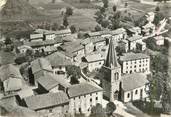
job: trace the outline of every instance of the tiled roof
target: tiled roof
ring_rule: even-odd
[[[109,47],[106,60],[105,62],[105,66],[111,68],[112,66],[115,67],[119,67],[119,64],[117,58],[115,47],[112,39],[111,38],[109,45]]]
[[[67,59],[65,55],[59,52],[56,52],[46,57],[47,61],[48,59],[49,61],[53,67],[57,67],[62,66],[72,65],[72,63],[70,59]]]
[[[49,34],[54,34],[54,32],[49,30],[41,29],[37,29],[33,32],[41,34],[46,34],[44,35]]]
[[[120,61],[128,61],[140,59],[149,58],[149,56],[145,54],[141,53],[137,53],[129,52],[131,53],[126,53],[122,55],[124,56],[120,56]]]
[[[139,27],[133,27],[128,29],[129,31],[134,33],[138,31],[136,30],[141,30],[141,28]]]
[[[59,93],[49,93],[40,95],[32,96],[28,97],[24,99],[26,103],[26,104],[28,107],[29,108],[33,110],[39,110],[50,107],[56,106],[67,103],[69,102],[68,95],[67,97],[66,93],[62,92],[57,92]]]
[[[39,47],[44,46],[53,45],[58,43],[62,43],[62,39],[57,39],[59,40],[52,40],[38,41],[26,42],[25,45],[32,47]]]
[[[101,56],[103,55],[98,54],[90,54],[92,55],[87,55],[86,58],[87,62],[91,62],[100,61],[104,61],[105,59],[105,58]]]
[[[65,76],[64,75],[60,75],[48,74],[50,75],[61,85],[66,88],[68,88],[71,84],[67,81]]]
[[[39,58],[35,60],[31,63],[31,66],[33,74],[42,70],[52,71],[52,69],[51,65],[49,61],[43,58]]]
[[[56,35],[67,34],[71,33],[71,30],[69,29],[64,29],[66,30],[62,30],[54,31],[54,32]]]
[[[88,94],[93,93],[94,93],[104,90],[102,88],[94,86],[88,83],[80,83],[82,84],[71,85],[68,89],[68,94],[70,98],[79,96]]]
[[[141,37],[143,36],[138,35],[134,35],[136,36],[133,36],[129,38],[128,37],[128,41],[132,41],[130,42],[135,41],[143,38]]]
[[[37,81],[40,85],[48,91],[57,86],[58,84],[58,82],[50,75],[46,74],[45,76],[40,77]]]
[[[5,92],[10,91],[16,91],[21,89],[22,87],[22,80],[21,79],[11,78],[4,81],[4,90]]]
[[[55,31],[42,29],[38,29],[34,31],[37,33],[46,34],[54,34],[59,35],[71,33],[71,30],[69,29],[67,29]]]
[[[122,80],[122,87],[124,91],[129,91],[143,86],[148,83],[147,77],[146,74],[142,73],[133,73],[135,74],[131,74],[122,76],[123,77]]]
[[[127,31],[123,28],[118,28],[120,29],[112,30],[108,30],[95,32],[91,32],[89,33],[90,37],[97,36],[105,35],[109,34],[114,35],[120,34],[125,32]]]
[[[70,42],[67,42],[62,45],[61,44],[61,48],[65,50],[66,52],[71,53],[84,49],[84,46],[79,42],[81,41],[74,41]]]
[[[30,34],[30,38],[31,40],[36,39],[43,39],[43,34]]]
[[[9,65],[5,65],[1,67],[0,68],[0,80],[3,81],[4,81],[10,78],[10,77],[13,78],[20,78],[18,79],[22,78],[22,77],[18,68],[11,64],[7,64]]]

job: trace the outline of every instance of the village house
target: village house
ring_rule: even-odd
[[[53,71],[51,65],[49,61],[43,58],[39,58],[31,62],[31,69],[29,74],[31,74],[29,75],[33,77],[29,77],[29,81],[30,83],[35,85],[36,84],[36,80],[42,76],[43,76],[48,73],[53,73]]]
[[[123,49],[124,52],[128,52],[129,51],[129,47],[128,40],[122,40],[118,42],[118,47]]]
[[[125,29],[123,28],[118,28],[120,29],[113,30],[109,33],[111,34],[113,39],[117,42],[118,42],[127,38],[127,33]]]
[[[148,36],[154,34],[155,32],[156,27],[152,22],[148,22],[146,25],[142,26],[142,33],[144,36]]]
[[[129,50],[137,50],[137,43],[141,45],[142,45],[142,50],[145,50],[146,48],[146,44],[142,41],[143,39],[143,37],[139,35],[136,35],[127,39],[128,41]]]
[[[25,54],[27,50],[31,50],[33,49],[29,46],[25,45],[22,45],[18,47],[18,49],[21,54]]]
[[[30,34],[30,39],[29,40],[30,42],[43,41],[44,39],[44,38],[43,34]]]
[[[62,30],[54,31],[55,35],[59,37],[63,37],[71,35],[71,30],[69,29],[66,29]]]
[[[66,92],[68,87],[70,86],[70,84],[65,77],[64,77],[60,75],[55,75],[51,73],[48,73],[44,75],[37,79],[37,84],[38,88],[34,91],[39,94],[48,93],[55,93],[61,91]]]
[[[34,32],[38,34],[44,35],[43,36],[43,40],[54,40],[56,37],[55,33],[53,31],[42,29],[36,29]]]
[[[25,104],[24,106],[28,107],[28,108],[37,112],[44,115],[44,116],[48,116],[53,114],[55,116],[59,116],[63,114],[68,113],[69,105],[69,100],[67,94],[61,91],[61,92],[54,93],[50,93],[38,95],[32,96],[25,98],[24,99]]]
[[[156,45],[160,46],[164,45],[165,38],[162,36],[161,35],[154,37],[154,38]]]
[[[121,94],[122,94],[121,98],[122,96],[122,101],[124,102],[128,102],[138,100],[142,100],[147,98],[148,96],[148,89],[149,91],[148,87],[149,81],[147,79],[147,75],[142,73],[134,73],[136,74],[131,74],[122,76],[122,82],[121,80],[122,85]]]
[[[37,81],[38,87],[36,90],[36,91],[38,94],[49,93],[54,93],[59,92],[59,84],[51,75],[45,74],[46,75],[40,77],[40,79],[39,77]]]
[[[52,54],[46,57],[46,58],[50,63],[52,67],[54,74],[61,74],[65,75],[66,73],[66,67],[73,64],[71,59],[66,56],[63,54],[59,52],[56,52]]]
[[[57,39],[51,40],[40,41],[32,42],[25,42],[24,45],[30,46],[34,51],[36,53],[40,53],[49,54],[53,52],[57,51],[57,47],[59,47],[63,42],[61,38]]]
[[[83,45],[78,41],[73,41],[71,42],[67,42],[61,45],[60,48],[60,49],[66,53],[70,54],[71,55],[74,62],[76,62],[76,60],[79,64],[81,61],[82,57],[86,56],[85,55],[85,50]]]
[[[120,29],[112,30],[113,31],[108,30],[104,31],[92,32],[88,33],[89,37],[100,38],[98,37],[108,38],[112,36],[112,38],[116,40],[117,41],[119,41],[123,39],[126,39],[127,35],[127,33],[125,29],[123,28],[118,28]]]
[[[133,28],[129,28],[127,29],[127,33],[130,37],[131,36],[141,35],[141,28],[139,27],[131,27]]]
[[[135,53],[129,52],[131,53],[126,53],[122,56],[120,56],[120,59],[119,59],[121,67],[122,67],[122,73],[125,74],[138,73],[136,72],[148,73],[146,74],[150,73],[150,56],[147,55],[142,53]]]
[[[91,112],[91,108],[97,104],[97,103],[102,104],[103,94],[103,89],[98,86],[95,86],[88,83],[80,83],[82,84],[71,85],[68,89],[68,95],[70,100],[69,105],[69,112],[72,113],[87,113]]]
[[[18,92],[19,91],[22,89],[22,77],[18,68],[11,64],[6,64],[8,65],[4,65],[0,67],[0,87],[1,89],[4,93],[6,95]]]
[[[105,58],[104,60],[104,57],[100,54],[89,54],[91,55],[87,55],[85,58],[85,62],[86,62],[88,67],[88,71],[91,72],[95,70],[97,70],[101,68],[103,66]]]

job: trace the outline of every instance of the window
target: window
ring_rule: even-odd
[[[138,66],[141,67],[141,65]]]
[[[98,97],[96,97],[96,100],[98,100]]]
[[[128,73],[128,71],[125,72]]]
[[[52,109],[49,109],[49,113],[52,113]]]
[[[136,89],[135,94],[138,94],[138,90],[137,91]]]
[[[136,65],[133,67],[136,68]]]
[[[127,95],[127,98],[131,97],[130,96],[129,92]]]
[[[99,65],[101,65],[101,62],[99,62]]]
[[[92,99],[90,97],[90,102],[92,102]]]
[[[126,64],[127,65],[128,65],[127,61]]]

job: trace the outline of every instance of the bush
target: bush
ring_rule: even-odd
[[[77,31],[76,27],[73,25],[71,26],[70,27],[71,33],[76,33]]]
[[[19,65],[27,61],[27,60],[25,56],[20,56],[22,57],[18,57],[15,59],[15,63]]]

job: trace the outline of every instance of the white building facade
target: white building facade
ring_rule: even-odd
[[[122,68],[122,73],[127,74],[142,72],[145,73],[150,73],[150,57],[147,55],[140,53],[126,53],[125,55],[120,57],[120,61]]]

